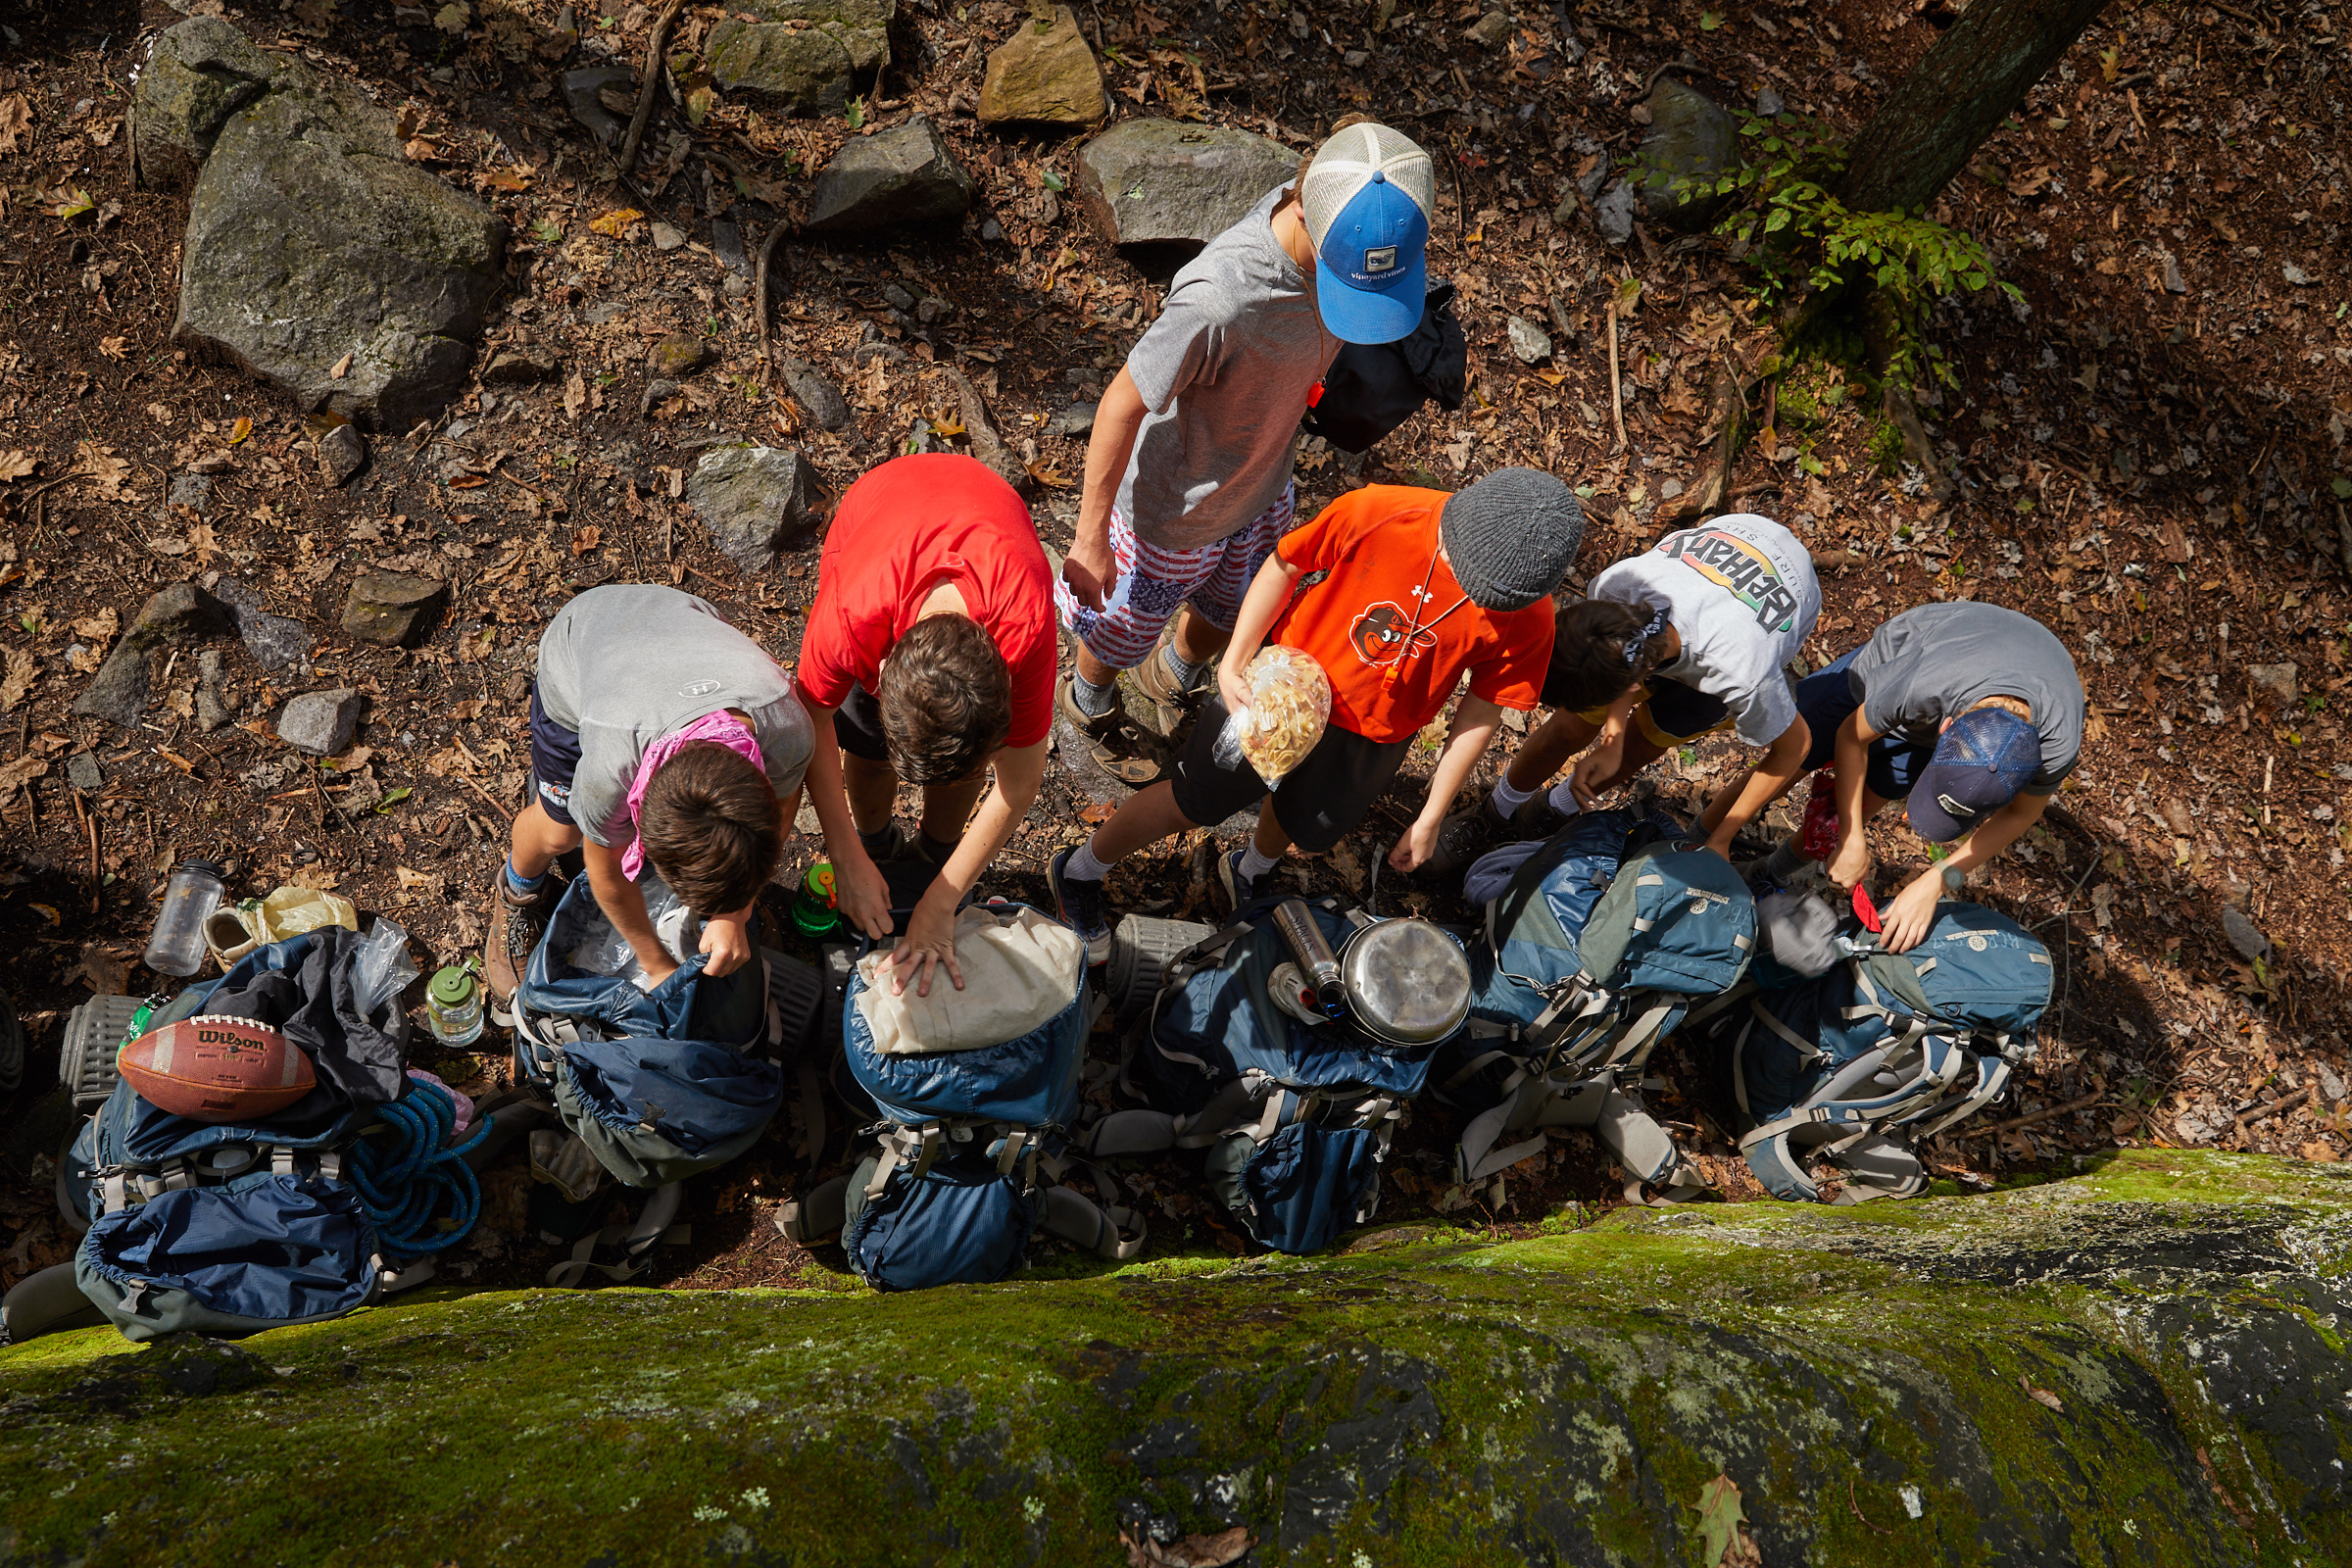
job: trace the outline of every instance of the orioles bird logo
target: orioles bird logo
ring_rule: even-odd
[[[1352,646],[1366,663],[1377,666],[1396,662],[1435,646],[1437,638],[1428,628],[1415,628],[1401,608],[1393,602],[1384,602],[1367,608],[1353,622],[1348,635]]]

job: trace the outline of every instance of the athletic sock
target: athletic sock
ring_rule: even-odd
[[[1164,664],[1174,677],[1179,690],[1190,690],[1200,683],[1208,670],[1212,662],[1194,663],[1183,661],[1171,642],[1162,648],[1161,653]]]
[[[1507,823],[1514,819],[1517,813],[1538,791],[1532,789],[1522,791],[1510,786],[1507,776],[1497,781],[1490,797],[1490,808],[1497,818]]]
[[[1798,839],[1791,837],[1776,847],[1762,862],[1762,869],[1765,875],[1776,883],[1785,884],[1794,879],[1809,861],[1809,858],[1804,855]]]
[[[1110,865],[1096,856],[1091,838],[1072,851],[1061,871],[1062,879],[1094,882],[1102,882],[1106,876]]]
[[[1099,686],[1089,681],[1074,669],[1071,678],[1074,701],[1079,710],[1090,718],[1100,718],[1111,712],[1116,703],[1115,680]]]
[[[1263,856],[1252,842],[1244,849],[1238,869],[1244,878],[1254,881],[1272,871],[1278,862],[1278,857]]]
[[[1575,815],[1582,809],[1581,805],[1575,798],[1569,781],[1564,780],[1549,791],[1546,797],[1547,804],[1556,811],[1563,815]]]
[[[543,887],[547,875],[544,871],[535,878],[522,878],[515,869],[511,856],[505,863],[504,875],[508,893],[518,899],[525,899],[535,896]]]
[[[879,862],[891,856],[897,848],[895,823],[872,833],[858,832],[858,840],[871,860]]]

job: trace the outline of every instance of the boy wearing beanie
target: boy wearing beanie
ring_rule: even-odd
[[[1106,770],[1133,785],[1159,774],[1156,741],[1128,727],[1114,687],[1122,669],[1159,709],[1163,732],[1201,690],[1256,572],[1293,521],[1295,431],[1343,343],[1384,344],[1408,336],[1420,321],[1426,291],[1425,248],[1435,186],[1431,160],[1410,138],[1380,124],[1344,122],[1292,184],[1275,189],[1176,274],[1161,310],[1101,400],[1088,448],[1075,536],[1055,590],[1060,618],[1075,642],[1074,678],[1061,685],[1057,710]]]
[[[1048,871],[1059,913],[1087,938],[1094,962],[1107,956],[1110,923],[1102,887],[1109,866],[1151,843],[1263,803],[1252,843],[1222,858],[1217,877],[1230,906],[1259,899],[1278,857],[1292,844],[1320,855],[1357,825],[1396,774],[1417,733],[1446,708],[1465,670],[1471,677],[1419,816],[1389,857],[1393,868],[1411,872],[1430,858],[1447,807],[1490,742],[1503,710],[1529,710],[1537,701],[1551,650],[1554,611],[1548,597],[1575,558],[1584,529],[1581,507],[1564,482],[1531,468],[1505,468],[1457,493],[1378,485],[1351,491],[1283,540],[1251,584],[1217,670],[1218,684],[1171,776],[1129,799],[1088,843],[1055,858]],[[1266,641],[1299,649],[1318,662],[1333,688],[1329,723],[1317,746],[1270,794],[1247,762],[1219,763],[1213,754],[1229,710],[1248,700],[1244,668]],[[1298,579],[1315,571],[1329,574],[1301,592]]]

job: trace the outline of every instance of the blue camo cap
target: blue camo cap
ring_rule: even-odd
[[[2003,709],[1985,708],[1965,712],[1944,731],[1926,768],[1922,771],[1907,800],[1907,815],[1915,833],[1932,842],[1948,843],[1969,833],[1987,815],[2010,803],[2039,768],[2040,743],[2034,726]]]

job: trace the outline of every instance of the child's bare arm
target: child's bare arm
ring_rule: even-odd
[[[1439,833],[1449,808],[1494,737],[1502,710],[1491,700],[1465,694],[1458,705],[1422,811],[1392,852],[1389,864],[1398,871],[1412,871],[1435,855]]]
[[[600,908],[617,932],[628,941],[651,986],[666,978],[677,966],[662,946],[648,913],[640,888],[621,870],[620,853],[584,838],[582,848],[585,868]]]
[[[1237,614],[1236,622],[1218,667],[1219,691],[1230,710],[1246,706],[1248,698],[1242,671],[1262,646],[1265,633],[1290,603],[1300,569],[1286,563],[1278,552],[1270,556],[1253,580]]]

